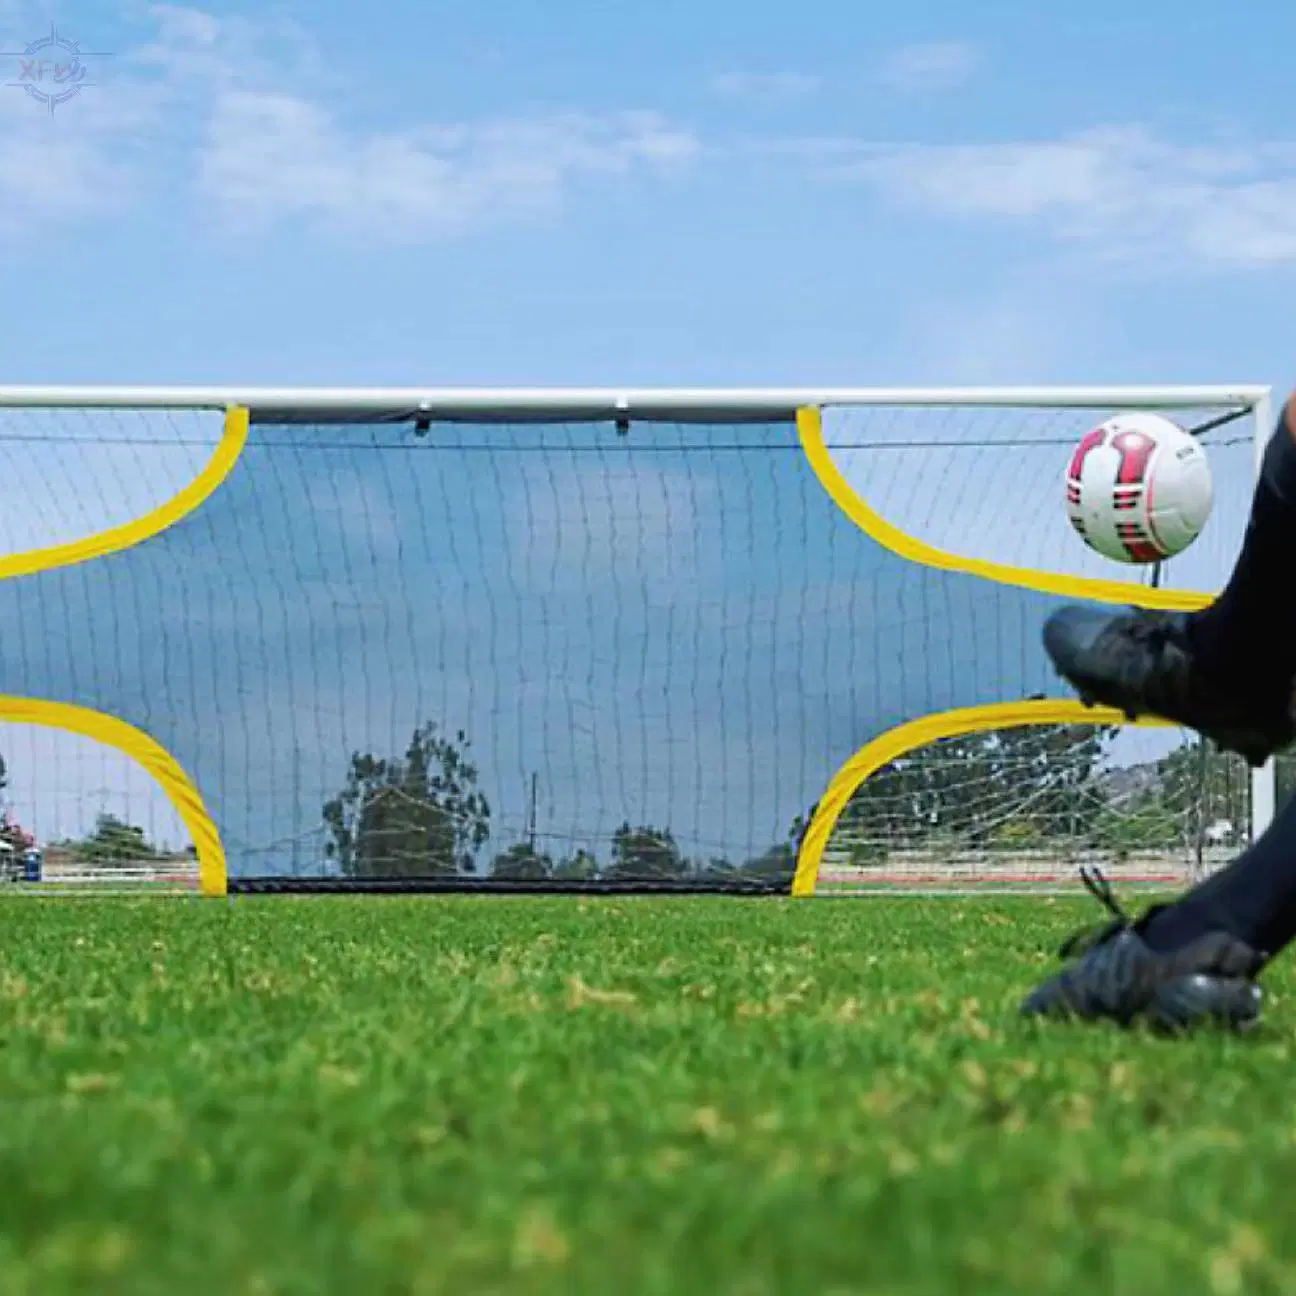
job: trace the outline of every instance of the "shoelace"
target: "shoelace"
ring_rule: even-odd
[[[1109,922],[1085,927],[1074,933],[1059,948],[1059,957],[1066,959],[1076,957],[1106,942],[1131,926],[1131,921],[1127,913],[1121,906],[1109,881],[1096,866],[1091,869],[1082,866],[1079,871],[1081,879],[1087,890],[1114,916]]]
[[[1097,867],[1089,868],[1082,866],[1078,872],[1086,888],[1113,917],[1108,923],[1089,926],[1074,933],[1059,948],[1059,956],[1066,961],[1085,954],[1135,926],[1135,922],[1121,905],[1109,881]],[[1190,970],[1199,972],[1206,971],[1222,976],[1254,978],[1270,959],[1268,954],[1251,948],[1221,931],[1213,934],[1224,939],[1222,946],[1215,951],[1216,961],[1213,967],[1201,961],[1201,950],[1197,951],[1197,962]],[[1141,923],[1166,906],[1155,903],[1145,911]],[[1183,949],[1191,953],[1194,942]]]

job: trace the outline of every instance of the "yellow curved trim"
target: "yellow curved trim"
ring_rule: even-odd
[[[201,894],[224,897],[228,888],[227,864],[219,832],[195,784],[170,753],[145,732],[113,716],[71,704],[0,695],[0,720],[35,724],[76,733],[104,743],[138,762],[158,783],[187,827],[197,854]],[[157,535],[198,509],[228,478],[245,448],[251,419],[246,407],[230,407],[225,413],[221,440],[203,469],[175,496],[137,519],[72,542],[0,557],[0,580],[73,565],[127,549]]]
[[[225,896],[227,889],[227,868],[220,836],[197,788],[177,761],[147,733],[109,715],[79,706],[13,696],[0,696],[0,721],[33,724],[79,734],[112,747],[138,762],[159,783],[189,832],[197,853],[200,891],[207,896]]]
[[[1191,591],[1153,588],[1136,583],[1047,572],[958,555],[929,544],[887,521],[846,481],[824,441],[821,410],[808,406],[797,411],[797,424],[803,450],[822,486],[842,511],[874,540],[903,558],[938,569],[965,573],[997,582],[1077,599],[1136,606],[1189,611],[1207,605],[1213,596]]]
[[[909,752],[942,739],[1018,726],[1064,724],[1125,725],[1130,723],[1121,711],[1103,707],[1088,708],[1075,699],[1032,699],[1013,702],[987,704],[938,713],[892,728],[862,747],[839,769],[822,797],[800,847],[792,891],[793,896],[813,896],[825,850],[838,819],[861,784],[876,771]],[[1149,727],[1166,727],[1168,722],[1146,717],[1133,723]]]
[[[249,431],[249,411],[242,407],[231,407],[225,414],[222,437],[208,462],[189,484],[169,500],[137,519],[72,542],[0,557],[0,580],[76,564],[129,548],[158,534],[197,509],[228,477],[244,449]]]

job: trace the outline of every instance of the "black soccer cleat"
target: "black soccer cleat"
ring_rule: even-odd
[[[1114,611],[1090,605],[1066,605],[1046,620],[1043,633],[1045,648],[1057,672],[1073,686],[1087,705],[1100,703],[1119,709],[1131,720],[1147,714],[1184,725],[1211,739],[1222,749],[1238,753],[1256,767],[1296,739],[1290,688],[1267,704],[1228,680],[1207,679],[1195,659],[1187,633],[1187,614],[1150,610]]]
[[[1073,961],[1030,993],[1019,1007],[1022,1016],[1060,1020],[1111,1021],[1123,1027],[1142,1023],[1161,1033],[1179,1034],[1210,1025],[1237,1032],[1248,1031],[1259,1021],[1263,993],[1254,980],[1266,958],[1226,932],[1210,932],[1171,953],[1154,952],[1143,940],[1140,929],[1161,906],[1154,906],[1135,924],[1124,914],[1101,873],[1080,871],[1086,886],[1116,917],[1099,931],[1086,930],[1066,942],[1059,953]]]
[[[1246,1033],[1258,1025],[1263,999],[1261,987],[1248,977],[1229,977],[1198,973],[1171,982],[1161,987],[1144,1015],[1152,1029],[1167,1034],[1183,1034],[1204,1026],[1211,1026],[1238,1033]]]

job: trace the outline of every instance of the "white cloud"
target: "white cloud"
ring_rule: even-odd
[[[564,112],[537,118],[421,123],[376,133],[352,129],[318,97],[340,98],[344,88],[330,84],[303,31],[291,25],[271,29],[167,5],[156,10],[161,20],[159,39],[139,56],[201,102],[201,133],[194,150],[194,175],[204,209],[229,231],[252,234],[284,221],[404,242],[461,234],[488,225],[543,216],[560,209],[572,186],[589,177],[613,178],[641,171],[660,171],[686,163],[700,150],[696,138],[653,112],[629,112],[600,116]],[[308,83],[311,96],[294,91]]]
[[[45,229],[53,220],[85,221],[144,207],[165,190],[176,193],[176,172],[189,174],[203,213],[235,231],[259,231],[286,220],[402,242],[451,235],[502,222],[532,219],[557,212],[577,184],[677,169],[701,151],[696,137],[655,113],[630,111],[600,116],[561,112],[537,118],[420,123],[380,132],[351,129],[328,106],[346,93],[319,61],[307,37],[291,24],[252,23],[169,4],[149,8],[152,38],[115,56],[110,80],[60,109],[56,119],[16,90],[0,91],[0,233]]]
[[[147,119],[137,95],[109,93],[97,86],[86,88],[50,113],[48,107],[11,86],[0,86],[0,231],[7,236],[127,210],[134,204],[144,158],[137,132]]]
[[[405,240],[466,232],[485,224],[551,212],[559,207],[570,185],[587,176],[622,176],[641,169],[658,171],[690,160],[699,150],[698,140],[652,113],[628,113],[602,118],[571,114],[542,118],[424,126],[386,134],[349,132],[318,104],[286,94],[233,90],[218,95],[200,154],[199,184],[225,222],[237,229],[258,229],[284,218],[305,218],[329,227]]]
[[[125,207],[131,193],[127,171],[98,146],[94,133],[46,128],[46,121],[23,121],[10,111],[0,111],[0,231],[10,236],[32,228],[46,228],[53,222],[75,221],[89,214]]]
[[[56,47],[39,51],[32,62],[18,54],[32,41],[51,34],[49,15],[33,16],[18,4],[6,6],[0,1],[0,48],[8,52],[0,61],[0,231],[6,238],[124,211],[132,206],[140,175],[140,134],[149,114],[135,87],[114,85],[110,59],[94,52],[98,45],[86,31],[58,26],[59,37],[78,40],[91,50],[82,59],[86,80],[71,97],[51,107],[47,97],[65,92],[71,84],[53,80],[55,64],[70,57]]]
[[[1112,257],[1137,258],[1142,264],[1296,264],[1296,141],[1174,143],[1141,126],[1101,126],[1056,139],[936,145],[854,139],[704,143],[691,129],[652,112],[567,113],[473,121],[410,122],[382,131],[358,129],[345,116],[346,91],[300,30],[168,5],[149,8],[154,36],[115,57],[105,83],[61,107],[54,118],[16,90],[0,90],[0,233],[6,237],[67,222],[103,221],[181,193],[177,177],[188,175],[197,212],[231,230],[253,233],[286,223],[399,242],[449,237],[503,223],[545,219],[562,210],[582,186],[673,173],[705,154],[768,164],[770,156],[795,157],[827,179],[863,185],[888,202],[939,217],[999,222]],[[947,42],[898,50],[886,65],[890,83],[912,89],[949,85],[975,67],[975,51]],[[788,71],[762,74],[731,72],[715,80],[716,91],[736,95],[802,94],[817,84],[811,75]]]
[[[790,71],[770,73],[754,73],[728,72],[716,75],[711,82],[711,88],[714,93],[728,97],[758,99],[784,99],[808,94],[819,88],[821,81],[818,76]]]
[[[1284,142],[1181,145],[1162,140],[1143,126],[1100,127],[1055,140],[965,145],[930,145],[811,140],[802,153],[835,179],[864,183],[890,202],[942,216],[978,218],[1033,227],[1059,241],[1085,244],[1105,257],[1260,265],[1296,262],[1296,145]]]
[[[947,41],[909,45],[893,51],[884,61],[880,71],[882,81],[893,88],[908,93],[931,92],[955,88],[966,83],[975,71],[979,61],[978,50],[963,42]]]
[[[128,53],[129,65],[159,75],[176,98],[208,99],[222,88],[262,89],[310,83],[317,92],[336,88],[307,31],[291,21],[266,15],[253,20],[231,15],[217,17],[203,11],[170,4],[150,5],[148,14],[157,28],[153,39]]]

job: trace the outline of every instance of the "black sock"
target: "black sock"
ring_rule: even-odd
[[[1288,429],[1284,413],[1266,450],[1242,547],[1226,587],[1211,605],[1189,618],[1189,634],[1194,654],[1205,674],[1228,680],[1232,691],[1240,685],[1268,704],[1280,696],[1285,704],[1296,669],[1296,602],[1291,589],[1292,556],[1296,553],[1296,441]]]
[[[1208,931],[1225,930],[1263,954],[1274,956],[1296,937],[1296,797],[1291,797],[1259,839],[1224,868],[1192,889],[1179,901],[1152,916],[1142,933],[1150,948],[1168,953]]]

